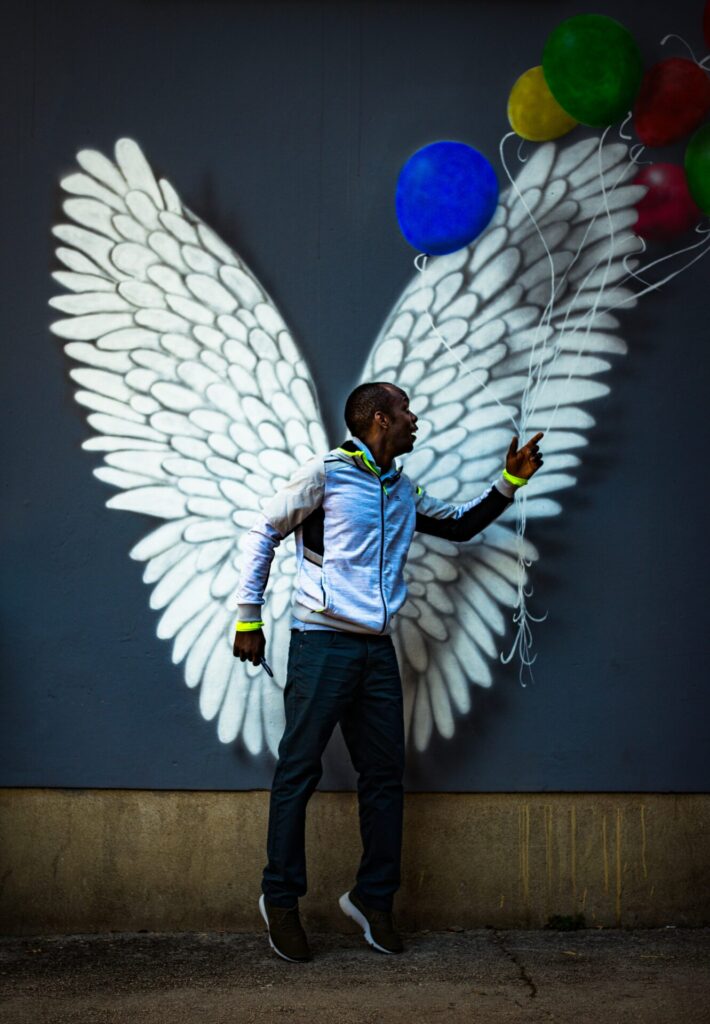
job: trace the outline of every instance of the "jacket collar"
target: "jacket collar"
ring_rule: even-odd
[[[357,466],[362,470],[375,475],[379,478],[386,480],[396,480],[401,474],[401,469],[395,459],[389,470],[383,475],[381,469],[377,465],[369,448],[357,436],[343,442],[341,446],[335,450],[334,455]]]

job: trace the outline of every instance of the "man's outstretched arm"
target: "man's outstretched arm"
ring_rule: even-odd
[[[415,529],[420,532],[458,542],[466,541],[482,531],[502,513],[512,502],[516,492],[544,463],[537,444],[543,433],[539,432],[521,449],[517,448],[517,437],[513,437],[506,456],[506,473],[522,483],[512,483],[503,475],[486,489],[482,495],[463,505],[456,505],[438,500],[420,491],[416,499],[417,516]]]

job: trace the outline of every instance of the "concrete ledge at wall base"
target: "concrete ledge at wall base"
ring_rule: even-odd
[[[586,925],[625,928],[710,925],[710,797],[705,794],[446,794],[406,794],[402,884],[395,900],[395,919],[403,930],[459,928],[539,928],[555,917],[574,919],[582,913]],[[121,931],[262,931],[257,903],[265,857],[269,791],[226,792],[65,789],[1,789],[0,796],[0,933],[18,935]],[[361,851],[355,793],[315,793],[308,808],[307,841],[309,892],[299,903],[303,922],[315,930],[351,930],[336,903],[340,894],[353,885]]]

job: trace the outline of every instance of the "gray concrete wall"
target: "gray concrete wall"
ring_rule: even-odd
[[[401,889],[394,904],[397,918],[404,929],[493,926],[503,928],[544,926],[552,915],[584,915],[588,926],[655,927],[666,924],[703,925],[710,923],[710,800],[707,795],[673,794],[407,794]],[[257,908],[267,826],[268,792],[169,792],[163,791],[0,789],[0,827],[3,837],[0,855],[0,932],[22,934],[139,930],[171,931],[250,930],[263,927]],[[316,792],[309,806],[307,829],[309,892],[301,902],[302,919],[313,927],[340,930],[348,927],[337,906],[337,897],[353,883],[360,852],[355,794]]]
[[[6,4],[0,72],[8,100],[0,126],[4,236],[1,429],[6,448],[0,494],[4,583],[0,596],[7,696],[0,722],[0,786],[223,791],[269,789],[274,758],[217,738],[217,720],[200,711],[200,687],[186,687],[184,666],[171,663],[172,645],[155,636],[160,613],[149,607],[150,592],[129,552],[159,521],[104,506],[115,490],[92,475],[101,457],[80,447],[91,433],[68,373],[74,367],[48,326],[60,316],[47,302],[61,290],[49,273],[58,267],[51,225],[63,220],[59,183],[85,145],[111,155],[116,138],[130,135],[194,211],[241,254],[275,300],[314,375],[331,441],[342,441],[342,408],[390,308],[415,271],[394,213],[398,170],[414,149],[440,138],[457,138],[479,148],[494,163],[503,188],[507,181],[498,156],[509,90],[520,73],[538,62],[548,33],[561,19],[589,10],[587,0],[376,3],[214,3],[65,0],[58,4]],[[612,391],[590,405],[597,422],[575,487],[561,491],[562,515],[529,521],[525,533],[541,554],[532,571],[530,613],[548,618],[533,625],[536,684],[519,685],[519,661],[492,664],[492,687],[471,686],[471,711],[456,713],[453,736],[435,734],[425,752],[409,751],[405,784],[411,792],[708,792],[710,697],[704,670],[710,654],[705,616],[708,565],[706,476],[697,446],[707,427],[707,257],[620,316],[629,351],[607,375]],[[658,43],[667,32],[679,33],[701,54],[701,0],[685,5],[614,0],[604,10],[630,27],[648,62],[685,51]],[[356,783],[338,731],[324,759],[323,791],[351,791]],[[507,655],[515,639],[512,608],[498,650]],[[683,143],[651,155],[682,162]],[[580,127],[561,146],[584,136]]]

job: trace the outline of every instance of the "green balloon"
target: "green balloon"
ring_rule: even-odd
[[[693,199],[699,208],[706,214],[710,214],[710,122],[699,129],[692,137],[686,149],[685,158],[685,172],[689,190]]]
[[[617,20],[601,15],[578,15],[565,20],[552,31],[545,44],[542,65],[546,81],[555,99],[570,116],[586,126],[605,127],[624,117],[631,109],[643,77],[643,61],[638,47],[630,33]]]

